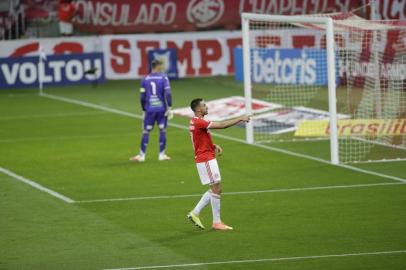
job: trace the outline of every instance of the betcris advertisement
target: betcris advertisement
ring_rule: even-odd
[[[323,49],[262,49],[251,49],[252,81],[254,83],[284,84],[301,85],[317,85],[322,86],[328,84],[327,65],[327,51]],[[243,63],[242,48],[236,48],[234,52],[235,74],[236,80],[243,81]]]
[[[162,62],[163,64],[163,72],[171,79],[178,79],[177,58],[177,50],[175,49],[156,49],[148,51],[148,60],[150,64],[153,60],[158,60]]]
[[[49,55],[40,60],[39,56],[11,58],[0,58],[0,89],[6,89],[26,87],[39,87],[40,81],[40,77],[44,86],[53,85],[61,85],[80,84],[97,82],[101,82],[105,81],[105,71],[103,61],[103,53],[85,53],[81,54]]]

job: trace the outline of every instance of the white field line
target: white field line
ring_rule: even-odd
[[[63,201],[67,203],[74,203],[74,200],[63,195],[50,189],[43,186],[37,183],[32,180],[28,179],[13,172],[4,168],[0,167],[0,172],[11,177],[28,185],[35,188]]]
[[[385,144],[384,142],[375,141],[366,139],[365,138],[357,137],[352,138],[355,140],[362,141],[367,143],[379,145],[385,147],[390,147],[395,149],[406,150],[406,146],[400,145],[389,144]]]
[[[0,116],[0,120],[10,120],[27,119],[46,118],[66,117],[77,116],[95,115],[99,115],[107,113],[105,112],[90,111],[88,112],[76,112],[66,113],[46,114],[38,114],[30,115],[10,116]]]
[[[274,189],[262,190],[246,191],[232,192],[224,192],[223,195],[244,195],[255,194],[270,193],[291,192],[308,191],[321,190],[344,189],[355,188],[372,187],[379,186],[398,185],[402,185],[406,184],[406,183],[396,182],[385,182],[383,183],[361,184],[347,185],[325,186],[312,187],[298,188]],[[98,203],[107,202],[128,201],[149,200],[172,199],[180,198],[201,197],[201,194],[186,194],[184,195],[173,195],[151,196],[135,197],[117,198],[103,199],[83,200],[75,201],[75,203]]]
[[[290,261],[313,260],[317,259],[340,258],[362,256],[373,256],[397,254],[405,254],[406,250],[393,250],[391,251],[363,252],[359,253],[330,254],[324,255],[303,256],[289,257],[263,258],[265,259],[238,260],[221,261],[209,262],[188,263],[182,264],[165,265],[147,266],[141,266],[122,268],[116,268],[104,269],[107,270],[135,270],[152,269],[175,268],[180,268],[204,266],[213,265],[219,265],[242,264],[271,262]]]
[[[133,113],[122,111],[117,109],[111,108],[104,106],[86,102],[74,99],[44,93],[39,96],[45,97],[56,100],[63,101],[69,103],[80,105],[85,107],[89,107],[91,108],[109,112],[130,117],[139,119],[143,119],[141,115],[138,115]]]
[[[406,161],[406,158],[398,158],[394,159],[385,159],[377,160],[361,161],[356,161],[351,163],[358,164],[375,163],[384,163],[388,162],[392,163],[397,162],[401,162]]]
[[[331,139],[327,138],[313,138],[295,139],[296,138],[289,140],[283,139],[265,140],[256,141],[259,143],[283,143],[300,142],[307,142],[324,141],[328,141]]]
[[[74,99],[43,93],[41,96],[52,99],[65,102],[79,105],[96,109],[113,113],[134,118],[139,119],[143,119],[141,115],[136,114],[91,103]],[[251,144],[253,146],[289,155],[312,160],[331,165],[330,161],[303,154],[298,153],[283,149],[264,145],[256,144]],[[384,178],[406,183],[406,179],[399,177],[384,174],[355,167],[348,165],[342,164],[337,165],[332,165],[355,171]],[[212,132],[211,134],[216,137],[222,138],[228,140],[250,145],[244,140]],[[169,126],[170,126],[186,130],[190,129],[186,126],[177,124],[169,122]]]

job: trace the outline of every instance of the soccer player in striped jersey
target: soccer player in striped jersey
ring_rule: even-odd
[[[242,122],[248,122],[251,118],[248,116],[242,116],[238,118],[219,122],[205,121],[204,116],[208,114],[208,108],[203,99],[199,98],[193,100],[191,103],[191,108],[196,116],[191,119],[189,128],[195,153],[195,161],[202,185],[210,185],[210,189],[206,192],[205,192],[196,206],[187,216],[190,221],[203,230],[204,226],[200,220],[199,215],[202,209],[210,202],[212,207],[213,221],[212,228],[216,230],[232,230],[233,228],[225,224],[221,221],[220,214],[221,182],[221,178],[218,164],[216,159],[216,155],[221,155],[223,151],[219,145],[213,144],[209,129],[224,129]]]
[[[159,139],[160,151],[158,158],[161,161],[166,160],[170,160],[170,157],[166,155],[165,151],[166,147],[166,136],[167,120],[173,117],[171,109],[172,103],[172,98],[170,85],[168,77],[163,73],[161,72],[162,68],[162,62],[158,60],[153,60],[151,64],[152,71],[141,81],[140,98],[142,109],[144,112],[144,126],[139,155],[130,158],[131,161],[140,162],[144,162],[148,143],[149,141],[149,134],[152,130],[156,122],[157,123],[160,133]]]

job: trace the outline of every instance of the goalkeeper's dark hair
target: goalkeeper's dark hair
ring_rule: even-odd
[[[200,104],[201,101],[202,103],[203,99],[201,98],[197,98],[195,99],[194,99],[191,101],[190,108],[195,112],[196,107]]]

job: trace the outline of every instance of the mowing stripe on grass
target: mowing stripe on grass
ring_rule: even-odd
[[[106,270],[134,270],[151,269],[174,268],[184,267],[183,268],[189,267],[193,267],[215,265],[238,264],[260,263],[267,262],[290,261],[308,260],[321,259],[350,257],[363,256],[378,256],[396,254],[406,254],[406,250],[393,250],[391,251],[385,251],[369,252],[355,253],[333,254],[321,255],[305,256],[270,258],[245,260],[216,261],[212,262],[185,263],[185,264],[162,265],[150,266],[143,266],[120,268],[115,268],[103,269]]]
[[[268,193],[291,192],[305,191],[320,190],[343,189],[353,188],[372,187],[377,186],[400,185],[404,185],[406,183],[396,182],[387,182],[383,183],[363,184],[346,185],[330,186],[307,187],[303,188],[270,189],[266,190],[247,191],[231,192],[223,192],[222,195],[244,195],[255,194]],[[201,197],[201,194],[187,194],[183,195],[171,195],[153,196],[133,197],[121,198],[101,199],[85,200],[75,201],[75,203],[97,203],[108,202],[125,201],[146,200],[169,199],[185,198],[194,197]]]
[[[298,153],[283,149],[259,144],[249,144],[244,140],[212,132],[212,136],[218,137],[224,139],[241,143],[281,153],[306,159],[312,160],[331,165],[340,167],[359,172],[380,177],[389,179],[406,183],[406,179],[399,177],[389,175],[355,167],[348,165],[343,164],[333,165],[330,161],[303,154]],[[144,118],[140,115],[136,114],[112,108],[83,101],[49,94],[44,93],[40,95],[40,96],[56,100],[79,105],[92,108],[109,112],[142,120]],[[169,126],[170,126],[186,130],[190,130],[188,126],[181,125],[169,122]]]
[[[58,136],[36,137],[31,137],[8,139],[0,139],[0,143],[12,143],[25,142],[46,141],[54,141],[65,140],[86,139],[93,139],[102,138],[117,137],[130,136],[134,136],[134,135],[133,131],[132,133],[123,133],[107,134],[99,135],[101,134],[87,135],[82,135],[62,136]]]
[[[28,93],[24,94],[18,93],[14,93],[16,94],[10,94],[2,95],[3,98],[5,96],[7,98],[18,98],[29,97],[33,97],[39,95],[36,93]]]
[[[107,113],[105,112],[90,111],[88,112],[77,112],[65,113],[45,114],[28,115],[10,116],[0,116],[0,120],[10,120],[27,119],[46,118],[66,117],[77,116],[95,115],[99,115]]]
[[[13,172],[2,167],[0,167],[0,172],[13,178],[24,183],[33,187],[48,194],[65,202],[70,203],[74,203],[75,201],[61,194],[43,186],[37,183],[32,180],[28,179]]]

